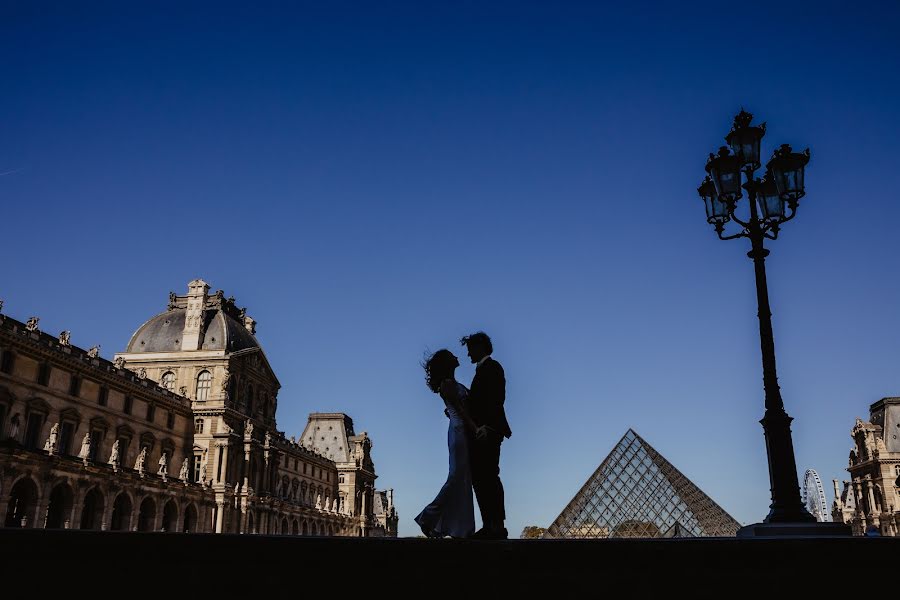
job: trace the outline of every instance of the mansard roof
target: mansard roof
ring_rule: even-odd
[[[352,456],[350,446],[351,438],[355,437],[352,419],[344,413],[311,413],[308,418],[308,422],[300,439],[301,443],[306,447],[336,462],[349,462]]]

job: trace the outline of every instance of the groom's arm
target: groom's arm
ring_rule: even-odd
[[[506,384],[504,371],[501,365],[497,361],[492,361],[489,370],[485,375],[487,376],[485,383],[486,383],[485,397],[490,403],[491,407],[497,411],[502,408],[505,402],[505,388]]]
[[[483,376],[482,401],[486,406],[487,427],[497,435],[502,435],[502,432],[497,429],[502,426],[500,424],[505,398],[505,375],[502,367],[497,361],[490,361],[483,369]]]

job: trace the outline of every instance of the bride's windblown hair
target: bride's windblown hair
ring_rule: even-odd
[[[441,349],[426,357],[422,365],[425,371],[425,376],[426,384],[431,391],[435,393],[439,392],[443,381],[452,376],[454,370],[459,364],[457,358],[448,349]]]

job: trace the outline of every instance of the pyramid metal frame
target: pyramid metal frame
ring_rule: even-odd
[[[644,538],[667,537],[734,537],[741,525],[630,428],[601,464],[545,532],[543,538]]]

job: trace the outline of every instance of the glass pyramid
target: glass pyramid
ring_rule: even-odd
[[[616,446],[544,534],[543,538],[648,538],[671,537],[734,537],[741,525],[630,428]]]

